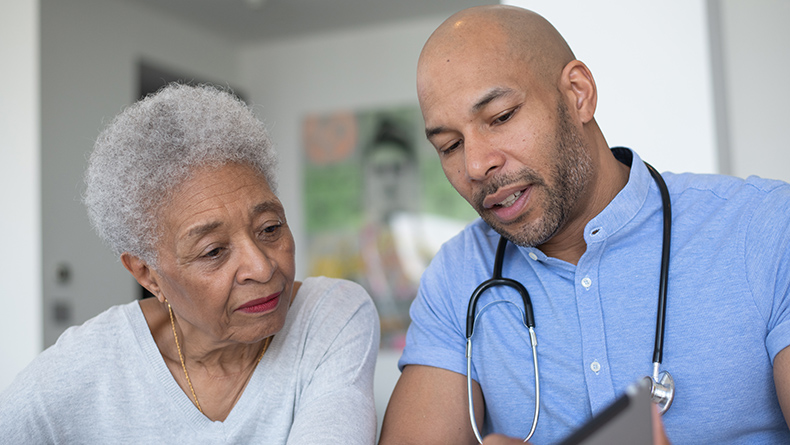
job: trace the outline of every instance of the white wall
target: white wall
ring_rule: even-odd
[[[534,10],[548,19],[568,41],[576,56],[590,67],[598,87],[598,106],[596,118],[610,146],[624,145],[635,149],[643,159],[661,170],[705,172],[715,172],[718,168],[714,121],[713,87],[711,79],[707,16],[704,0],[669,0],[661,2],[646,2],[627,0],[588,1],[583,0],[510,0],[505,3]]]
[[[790,181],[790,153],[787,132],[787,126],[790,121],[790,89],[787,84],[787,78],[790,71],[790,3],[786,0],[720,0],[724,80],[724,93],[726,97],[726,133],[728,137],[731,173],[743,177],[753,174]]]
[[[135,101],[138,89],[137,62],[142,57],[176,71],[205,79],[234,84],[237,79],[235,49],[229,42],[175,19],[131,3],[114,0],[42,0],[41,12],[42,90],[42,164],[43,238],[44,344],[51,345],[67,325],[52,322],[53,303],[60,301],[72,305],[73,323],[80,323],[112,305],[130,301],[138,296],[136,282],[91,230],[80,198],[85,161],[101,128],[125,106]],[[56,280],[56,270],[63,263],[71,269],[71,280],[60,285]]]
[[[0,72],[0,163],[2,170],[0,177],[0,231],[4,251],[0,256],[0,359],[0,390],[7,386],[16,374],[40,351],[42,334],[41,323],[41,233],[39,171],[40,148],[39,143],[39,6],[38,0],[12,0],[3,4],[3,11],[0,15],[0,58],[4,67]]]

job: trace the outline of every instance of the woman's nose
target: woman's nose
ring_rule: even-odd
[[[237,274],[237,281],[242,284],[248,281],[255,281],[263,283],[268,282],[272,277],[277,267],[276,263],[254,240],[250,240],[239,250],[239,262]]]

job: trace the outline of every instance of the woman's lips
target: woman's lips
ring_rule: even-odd
[[[276,308],[280,299],[281,292],[269,296],[253,300],[245,303],[236,310],[246,313],[259,313],[271,311]]]

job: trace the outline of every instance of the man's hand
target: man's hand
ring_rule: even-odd
[[[652,408],[653,443],[655,445],[671,445],[666,434],[661,416],[658,411],[658,407],[653,403]]]
[[[524,444],[523,439],[512,438],[505,436],[497,434],[490,434],[483,439],[483,445],[520,445]]]

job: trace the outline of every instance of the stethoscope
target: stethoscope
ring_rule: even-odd
[[[524,325],[528,328],[532,352],[535,380],[535,409],[531,429],[524,442],[528,441],[536,430],[540,409],[540,388],[534,315],[529,293],[521,283],[515,280],[502,277],[502,267],[507,241],[504,237],[500,237],[496,253],[492,277],[479,285],[471,295],[468,308],[466,328],[467,388],[470,420],[477,440],[482,444],[482,438],[476,423],[472,393],[471,365],[472,359],[472,336],[474,328],[477,301],[483,292],[496,286],[506,286],[515,289],[522,298],[524,306]],[[658,407],[659,413],[663,414],[669,409],[674,398],[674,380],[668,371],[659,372],[659,367],[662,362],[668,276],[671,229],[671,205],[668,189],[661,175],[649,164],[645,163],[661,194],[663,215],[663,232],[657,317],[653,361],[653,374],[650,378],[652,400]]]

